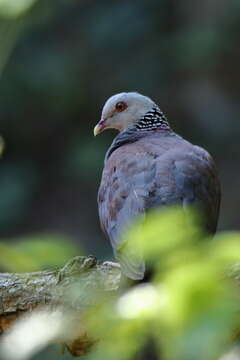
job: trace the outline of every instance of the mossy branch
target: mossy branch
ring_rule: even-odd
[[[63,268],[56,270],[51,270],[29,273],[20,273],[16,274],[8,273],[0,273],[0,330],[2,333],[9,329],[15,320],[21,315],[38,307],[55,308],[58,306],[65,306],[66,295],[73,284],[81,290],[71,303],[72,310],[79,311],[84,306],[94,305],[95,299],[86,295],[94,291],[113,292],[118,289],[121,277],[121,273],[119,264],[111,262],[106,262],[100,263],[92,255],[87,257],[76,257],[70,260]],[[73,355],[79,355],[83,354],[87,351],[90,342],[85,333],[79,337],[79,334],[69,342],[65,344]]]

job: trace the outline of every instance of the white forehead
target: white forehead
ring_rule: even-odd
[[[123,101],[124,102],[129,106],[133,104],[142,104],[143,106],[150,105],[154,105],[154,102],[148,97],[140,94],[136,92],[124,92],[122,93],[116,94],[110,97],[106,102],[104,106],[103,111],[105,111],[115,107],[116,103]]]

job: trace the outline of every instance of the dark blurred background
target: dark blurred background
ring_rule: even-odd
[[[239,102],[240,84],[240,0],[204,0],[200,1],[154,0],[122,1],[102,0],[26,0],[16,1],[2,0],[0,5],[0,132],[5,139],[6,147],[0,163],[0,238],[8,241],[35,234],[57,232],[68,236],[89,252],[101,258],[111,258],[112,252],[99,227],[96,198],[105,152],[116,133],[109,131],[97,138],[93,138],[93,127],[99,119],[102,105],[109,96],[122,91],[138,91],[153,98],[167,115],[172,127],[187,139],[206,148],[214,156],[220,173],[223,196],[219,229],[239,229],[240,131],[240,106]]]

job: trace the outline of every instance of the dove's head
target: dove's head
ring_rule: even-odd
[[[154,109],[158,109],[157,105],[148,97],[135,92],[125,92],[114,95],[107,100],[103,108],[102,113],[101,119],[94,129],[94,134],[95,136],[107,129],[112,128],[117,130],[122,131],[134,124],[139,122],[146,114],[150,112]]]

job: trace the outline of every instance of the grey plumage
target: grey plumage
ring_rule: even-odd
[[[139,131],[135,126],[127,127],[116,137],[106,155],[102,178],[98,196],[99,215],[102,228],[110,240],[116,257],[121,262],[123,274],[134,279],[141,279],[144,275],[144,263],[139,255],[131,254],[127,244],[121,243],[121,233],[133,220],[137,216],[144,213],[148,208],[160,207],[172,204],[181,204],[184,208],[190,204],[198,204],[202,212],[205,222],[204,227],[211,233],[215,233],[218,219],[220,200],[220,187],[214,163],[211,157],[204,149],[193,145],[176,134],[165,124],[154,130],[150,128]]]

